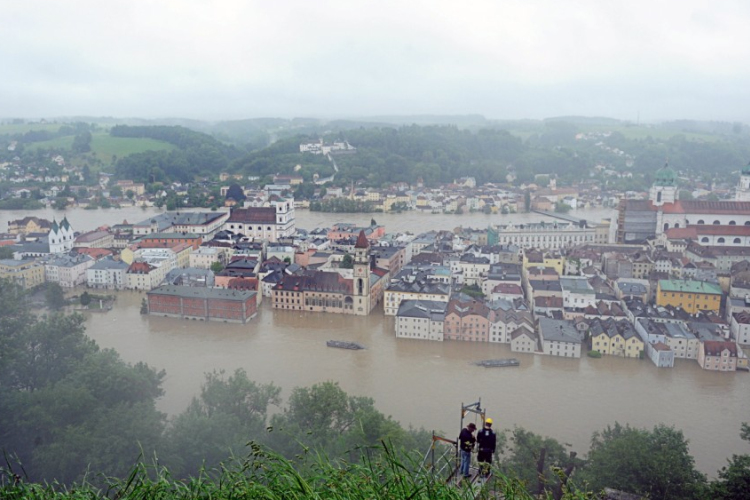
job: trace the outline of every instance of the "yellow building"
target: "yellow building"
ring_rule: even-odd
[[[4,259],[0,261],[0,279],[9,279],[25,289],[30,289],[42,284],[45,282],[45,272],[44,265],[34,260],[22,260]]]
[[[565,258],[560,254],[556,252],[544,252],[536,250],[528,250],[523,252],[523,262],[522,260],[523,269],[528,269],[533,267],[542,268],[549,267],[555,269],[558,275],[562,276],[564,273],[564,268]]]
[[[723,292],[720,287],[716,284],[706,282],[689,280],[659,280],[657,288],[656,300],[656,304],[660,306],[671,306],[681,308],[687,312],[693,314],[699,311],[719,311]]]
[[[639,358],[645,347],[643,342],[633,327],[633,325],[626,320],[616,321],[610,318],[606,320],[595,319],[590,326],[591,344],[591,349],[598,351],[602,354],[633,358]]]
[[[28,216],[21,219],[8,222],[8,232],[15,235],[20,234],[24,234],[45,232],[49,232],[51,228],[51,224],[50,221],[33,216]]]

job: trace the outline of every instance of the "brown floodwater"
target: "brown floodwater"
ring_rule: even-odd
[[[121,292],[113,310],[104,314],[91,314],[87,322],[88,334],[103,347],[116,349],[127,362],[144,361],[167,372],[164,387],[166,394],[157,402],[160,409],[172,415],[181,412],[198,392],[206,372],[244,368],[255,382],[272,382],[283,388],[282,396],[287,398],[292,388],[336,380],[347,393],[374,398],[379,409],[405,425],[441,430],[451,435],[459,433],[460,403],[471,403],[480,398],[499,428],[520,426],[573,445],[581,454],[587,451],[592,432],[617,421],[647,428],[661,422],[684,430],[700,470],[713,475],[732,453],[741,453],[746,445],[738,439],[740,422],[750,420],[750,377],[747,373],[721,374],[702,371],[695,361],[678,360],[674,369],[657,369],[649,361],[609,357],[601,359],[572,359],[511,353],[507,345],[460,342],[434,342],[395,338],[393,318],[383,316],[381,309],[364,318],[360,317],[273,310],[264,302],[257,317],[246,325],[201,322],[139,315],[141,293]],[[516,368],[481,368],[471,364],[479,359],[515,357],[522,363]],[[328,339],[343,339],[362,343],[368,348],[359,352],[326,347]]]

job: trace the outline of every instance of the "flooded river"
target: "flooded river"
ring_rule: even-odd
[[[646,428],[662,422],[684,430],[700,469],[713,475],[731,453],[743,453],[744,445],[738,437],[740,422],[750,420],[750,374],[721,374],[702,371],[695,361],[678,360],[674,369],[657,369],[649,361],[615,358],[578,360],[511,353],[508,346],[462,342],[434,342],[394,338],[393,318],[387,318],[377,309],[369,318],[272,310],[264,303],[257,318],[245,326],[139,316],[141,294],[132,292],[120,293],[114,311],[90,316],[87,333],[103,347],[115,348],[127,362],[144,361],[167,372],[160,408],[172,415],[183,410],[200,388],[205,372],[244,368],[253,380],[278,384],[287,398],[292,388],[329,380],[337,381],[349,394],[374,397],[378,408],[406,425],[442,430],[454,435],[459,431],[460,405],[480,399],[500,428],[521,426],[571,444],[577,451],[586,452],[592,432],[616,421]],[[472,366],[472,361],[513,356],[521,361],[520,367],[491,369]],[[327,348],[325,342],[330,339],[346,339],[364,344],[368,349],[360,351]]]
[[[499,428],[523,427],[573,445],[573,449],[586,453],[592,432],[616,421],[646,428],[661,422],[682,429],[690,440],[690,448],[701,470],[713,476],[731,454],[746,452],[746,444],[738,439],[740,422],[750,420],[750,374],[721,374],[702,371],[695,361],[678,360],[674,369],[657,369],[648,361],[613,358],[577,360],[510,353],[508,346],[460,342],[435,342],[395,339],[393,320],[377,310],[367,318],[271,310],[267,301],[255,319],[246,325],[196,322],[138,315],[142,294],[123,291],[111,313],[89,315],[87,333],[103,347],[116,349],[127,362],[144,361],[167,372],[159,408],[173,415],[182,411],[199,390],[206,371],[244,368],[253,380],[278,384],[287,398],[292,388],[329,380],[336,381],[350,394],[373,397],[378,408],[406,425],[442,430],[451,435],[458,433],[460,403],[470,403],[480,398]],[[419,231],[462,226],[483,227],[492,222],[539,220],[539,216],[528,214],[508,216],[476,214],[444,216],[416,213],[397,214],[327,214],[298,211],[298,226],[309,229],[343,220],[368,225],[372,216],[389,231]],[[142,220],[157,211],[137,208],[121,210],[67,210],[67,214],[76,230],[87,230],[103,224]],[[486,369],[470,364],[479,359],[512,357],[520,359],[521,367]],[[7,221],[29,215],[61,218],[61,212],[43,211],[28,212],[0,212],[0,228],[7,228]],[[363,343],[367,350],[354,351],[326,348],[325,340],[344,339]],[[574,215],[595,221],[613,214],[608,210],[580,211]]]

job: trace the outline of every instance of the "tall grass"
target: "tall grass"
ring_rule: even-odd
[[[105,488],[97,488],[87,481],[68,488],[55,483],[49,484],[28,483],[13,475],[9,469],[0,470],[0,498],[14,500],[84,500],[104,499],[131,500],[191,500],[195,499],[230,500],[252,499],[285,500],[311,499],[330,500],[377,500],[460,500],[501,498],[527,500],[534,498],[516,481],[496,474],[485,485],[455,485],[416,468],[416,462],[401,458],[385,443],[376,453],[362,453],[360,463],[334,462],[317,454],[308,465],[302,467],[254,443],[249,443],[249,456],[243,459],[231,459],[217,470],[202,470],[197,476],[184,480],[175,479],[155,459],[153,464],[138,463],[126,479],[107,479]],[[566,491],[563,498],[567,500],[593,498],[588,494]]]

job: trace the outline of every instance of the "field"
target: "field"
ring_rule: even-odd
[[[53,132],[57,132],[63,124],[59,123],[33,123],[29,124],[0,124],[0,135],[9,134],[22,134],[32,130],[37,131],[41,130]]]
[[[105,165],[109,165],[113,162],[113,158],[121,158],[134,153],[138,153],[151,150],[154,151],[176,149],[173,145],[165,142],[146,138],[128,138],[112,137],[106,132],[92,134],[91,153],[86,154],[84,158],[94,156]],[[73,136],[67,136],[45,141],[37,142],[26,145],[27,149],[54,148],[70,150],[73,140]],[[74,159],[72,164],[78,164]]]

